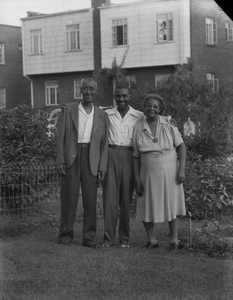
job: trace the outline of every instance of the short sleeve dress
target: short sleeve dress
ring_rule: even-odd
[[[183,184],[177,184],[176,180],[178,169],[178,159],[176,149],[183,141],[180,133],[177,128],[171,125],[165,117],[159,116],[156,131],[156,138],[151,133],[149,125],[145,119],[139,123],[134,127],[133,140],[134,157],[140,157],[140,177],[144,187],[145,191],[143,196],[137,198],[137,215],[145,222],[151,222],[156,223],[173,220],[179,215],[186,215],[184,191],[183,190]]]

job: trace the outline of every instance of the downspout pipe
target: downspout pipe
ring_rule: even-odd
[[[31,108],[34,108],[34,95],[33,86],[33,82],[25,73],[25,57],[24,38],[23,21],[21,21],[22,25],[21,27],[22,41],[22,48],[23,56],[22,54],[23,58],[23,76],[27,78],[30,82],[30,86],[31,100]]]

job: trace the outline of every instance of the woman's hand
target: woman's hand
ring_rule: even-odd
[[[143,196],[144,192],[144,187],[141,181],[137,183],[136,182],[136,186],[135,190],[136,194],[140,197]]]
[[[185,179],[185,170],[183,169],[179,169],[178,171],[177,180],[177,184],[179,184],[184,183]]]

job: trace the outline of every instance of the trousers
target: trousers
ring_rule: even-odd
[[[110,244],[114,244],[115,239],[118,216],[119,214],[119,240],[120,244],[128,244],[130,237],[130,215],[132,199],[134,187],[133,171],[132,154],[132,149],[127,148],[123,149],[109,148],[109,152],[108,165],[107,173],[103,185],[103,198],[104,220],[104,241]]]
[[[92,246],[91,245],[95,244],[94,240],[96,233],[96,213],[97,187],[97,180],[96,176],[93,176],[90,169],[89,160],[89,144],[79,144],[77,155],[75,160],[71,167],[66,169],[66,175],[61,178],[60,198],[61,204],[61,210],[60,237],[68,235],[73,239],[74,235],[74,224],[80,189],[81,185],[82,198],[84,214],[83,219],[83,244]]]

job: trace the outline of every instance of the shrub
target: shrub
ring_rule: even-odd
[[[0,130],[1,133],[0,138],[0,168],[1,210],[14,209],[18,214],[25,208],[31,208],[37,203],[45,199],[48,192],[46,190],[50,182],[54,182],[56,176],[54,163],[56,155],[56,132],[50,139],[48,135],[48,123],[46,117],[41,116],[38,112],[31,109],[20,107],[16,107],[18,108],[11,111],[1,111]],[[45,162],[49,165],[41,165]],[[52,168],[47,166],[52,165]]]
[[[48,135],[48,127],[47,129],[48,122],[46,118],[42,116],[36,111],[26,108],[19,107],[13,111],[1,111],[0,130],[1,133],[0,138],[0,152],[1,166],[10,163],[37,161],[43,162],[44,161],[54,161],[56,156],[56,134],[50,139]]]
[[[233,171],[233,164],[231,159],[222,158],[202,159],[201,155],[197,156],[191,156],[188,154],[186,175],[187,174],[185,185],[186,205],[188,211],[192,213],[193,218],[203,219],[204,218],[215,218],[217,214],[220,214],[225,209],[233,206],[233,189],[232,185]]]

